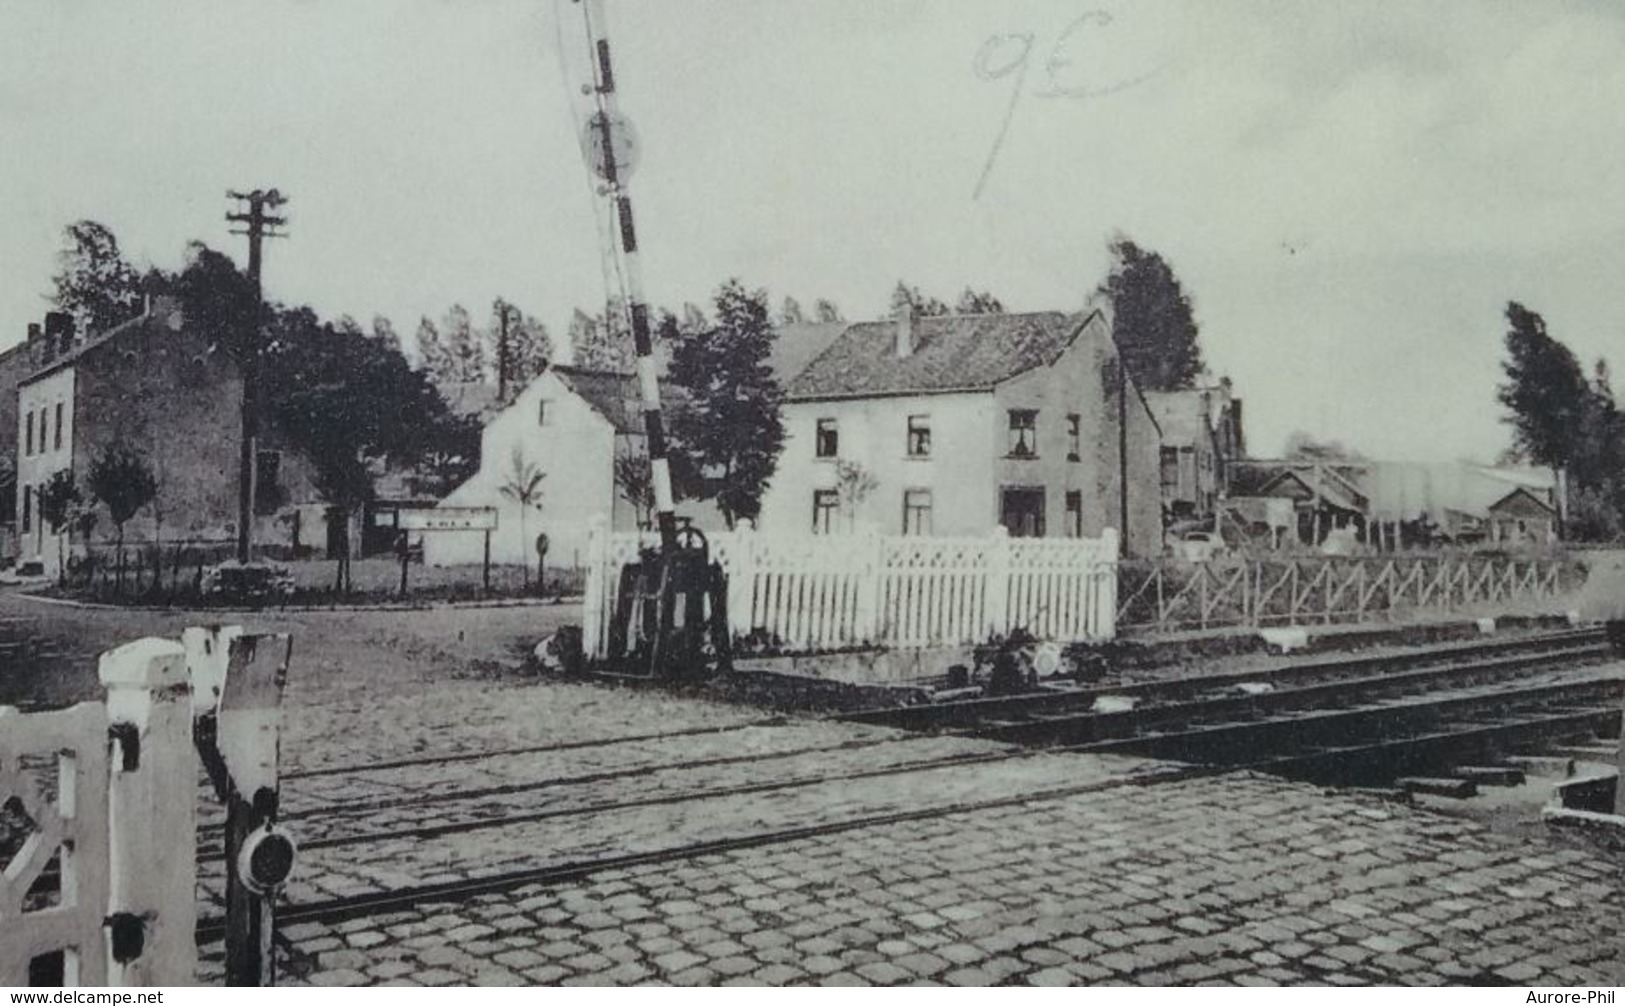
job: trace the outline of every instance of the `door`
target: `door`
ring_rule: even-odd
[[[1001,495],[1000,522],[1012,537],[1044,537],[1045,494],[1043,488],[1004,488]]]

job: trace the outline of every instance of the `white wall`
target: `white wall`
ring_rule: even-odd
[[[539,531],[550,536],[549,565],[566,566],[585,560],[589,523],[596,514],[610,518],[614,507],[613,459],[615,436],[611,423],[550,373],[545,373],[523,390],[511,405],[493,418],[482,433],[482,464],[478,472],[443,501],[446,506],[490,506],[498,508],[498,527],[491,537],[492,562],[512,564],[535,563],[534,540]],[[425,561],[438,566],[482,561],[484,534],[477,532],[441,532],[424,534]],[[523,459],[543,471],[540,505],[525,513],[522,533],[520,506],[500,491],[513,478],[515,449]]]
[[[57,471],[71,468],[73,463],[74,402],[76,376],[73,367],[67,367],[18,389],[17,492],[17,512],[20,562],[41,561],[50,575],[58,573],[59,552],[58,543],[39,519],[38,490]],[[29,415],[33,417],[33,450],[28,449]],[[29,528],[24,532],[22,522],[25,508],[29,515]],[[47,417],[42,441],[41,412]],[[59,404],[62,418],[61,429],[57,429]],[[88,497],[88,489],[81,484],[80,492]],[[25,506],[24,493],[33,497]]]
[[[787,403],[784,408],[786,442],[763,502],[760,529],[765,533],[805,535],[812,529],[814,490],[836,488],[836,460],[855,461],[878,479],[878,486],[861,502],[855,515],[843,513],[837,524],[840,531],[865,530],[894,535],[902,531],[904,492],[910,489],[927,489],[932,493],[932,532],[936,535],[974,535],[987,533],[998,520],[990,490],[994,452],[993,396],[989,392]],[[928,458],[910,457],[907,451],[908,416],[929,416],[932,446]],[[838,458],[816,458],[816,424],[820,418],[835,418],[839,436]]]

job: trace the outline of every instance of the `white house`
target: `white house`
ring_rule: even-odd
[[[864,529],[889,534],[983,536],[1002,524],[1012,536],[1095,537],[1108,527],[1118,530],[1129,554],[1156,554],[1161,548],[1161,507],[1158,468],[1159,431],[1154,417],[1132,382],[1120,374],[1109,321],[1099,311],[1081,314],[1054,312],[923,317],[851,325],[787,385],[785,446],[763,502],[760,526],[763,533],[798,535]]]
[[[634,376],[554,366],[537,378],[487,424],[482,434],[481,468],[440,503],[444,506],[489,506],[498,510],[498,525],[491,542],[491,561],[505,564],[536,563],[535,542],[539,532],[549,535],[549,565],[579,566],[586,557],[588,531],[595,516],[606,515],[613,530],[632,530],[650,519],[643,506],[631,499],[637,491],[617,483],[616,468],[619,457],[636,474],[646,463],[646,435]],[[477,564],[483,560],[483,532],[431,532],[424,535],[425,562],[436,565]],[[713,507],[683,503],[678,513],[703,528],[721,526]],[[515,499],[512,487],[525,483],[528,472],[541,472],[538,501],[526,508]]]
[[[482,434],[481,469],[440,503],[445,506],[490,506],[498,509],[498,528],[492,539],[492,561],[502,563],[535,562],[534,541],[540,531],[549,535],[549,565],[576,566],[584,562],[588,529],[593,517],[605,514],[612,530],[632,530],[651,519],[616,481],[617,458],[635,474],[646,465],[646,435],[635,376],[556,365],[532,382],[510,405],[491,416]],[[778,327],[768,362],[781,382],[787,382],[845,330],[842,323],[799,323]],[[424,536],[425,562],[439,565],[482,562],[483,532],[432,532]],[[528,464],[543,472],[540,506],[527,508],[521,528],[520,505],[502,491]],[[710,503],[679,502],[678,516],[707,531],[722,528],[721,517]]]

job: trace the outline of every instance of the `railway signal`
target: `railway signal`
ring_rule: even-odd
[[[643,648],[633,650],[647,660],[647,673],[663,678],[693,672],[700,666],[706,620],[701,612],[708,602],[713,612],[720,611],[727,590],[719,567],[710,563],[702,538],[679,537],[647,300],[644,293],[632,203],[627,183],[638,161],[639,144],[629,121],[620,113],[603,0],[575,0],[580,4],[592,59],[593,80],[587,90],[596,108],[583,129],[583,149],[590,171],[603,181],[602,192],[610,199],[618,226],[618,243],[604,250],[624,282],[623,296],[636,353],[636,376],[644,425],[660,543],[658,552],[646,551],[629,587],[630,592],[617,607],[625,640],[634,609],[638,614]],[[726,622],[709,619],[719,664],[727,665],[729,645]],[[683,618],[678,626],[679,604]]]

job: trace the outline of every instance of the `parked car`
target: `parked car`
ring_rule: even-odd
[[[1220,534],[1210,531],[1199,531],[1185,534],[1174,546],[1176,557],[1186,562],[1206,562],[1227,552],[1229,548]]]

